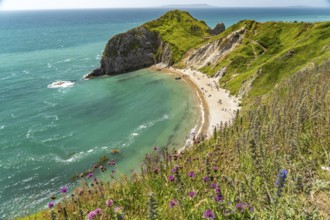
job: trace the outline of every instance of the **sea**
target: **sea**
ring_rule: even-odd
[[[71,178],[89,169],[104,156],[117,161],[116,172],[127,174],[133,171],[138,172],[141,163],[146,154],[152,152],[154,147],[176,149],[184,147],[186,138],[190,135],[201,116],[195,92],[182,81],[174,80],[174,76],[149,69],[145,69],[117,76],[96,78],[91,80],[86,80],[82,77],[98,67],[105,44],[113,36],[159,17],[169,9],[159,8],[147,9],[110,9],[76,10],[22,11],[0,11],[0,219],[9,219],[35,212],[46,207],[51,195],[58,195],[60,187],[67,186],[70,192],[79,183]],[[211,9],[185,9],[198,19],[206,21],[210,27],[214,27],[217,23],[222,22],[228,27],[241,20],[252,19],[259,21],[284,21],[313,22],[330,20],[330,9],[305,8],[213,8]],[[111,154],[114,149],[120,150],[120,154]]]

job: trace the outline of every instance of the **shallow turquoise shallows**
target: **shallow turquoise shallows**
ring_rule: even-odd
[[[87,170],[104,155],[117,160],[119,171],[126,173],[133,169],[137,170],[145,154],[150,152],[155,145],[162,147],[166,146],[178,148],[184,146],[184,141],[200,116],[195,94],[183,81],[175,81],[173,76],[148,70],[142,70],[118,76],[84,80],[83,76],[97,67],[105,44],[110,37],[158,17],[166,11],[165,9],[141,9],[137,10],[101,10],[0,12],[0,191],[0,219],[11,219],[16,216],[36,211],[46,206],[51,195],[58,194],[60,186],[68,186],[71,191],[77,183],[71,180],[72,176]],[[255,19],[260,21],[275,20],[321,21],[330,19],[329,9],[209,9],[199,10],[189,10],[193,16],[204,20],[211,26],[222,21],[228,26],[242,19]],[[70,81],[74,85],[64,88],[47,88],[56,81]],[[121,154],[111,155],[111,149],[121,149]]]

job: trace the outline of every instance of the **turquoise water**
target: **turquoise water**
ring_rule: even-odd
[[[184,145],[184,140],[196,123],[199,116],[198,109],[193,91],[183,82],[174,80],[172,76],[148,70],[143,70],[113,77],[84,80],[83,76],[98,66],[103,47],[108,39],[115,34],[125,31],[163,14],[165,9],[139,10],[88,10],[66,11],[10,12],[0,12],[0,173],[0,219],[7,219],[43,208],[47,203],[50,196],[58,191],[59,187],[65,185],[72,189],[76,183],[71,181],[71,177],[90,168],[101,156],[106,155],[117,160],[119,169],[123,172],[128,172],[137,167],[146,153],[150,152],[154,145],[180,147]],[[242,19],[302,21],[315,21],[330,20],[330,13],[328,9],[208,9],[200,10],[192,9],[191,14],[213,26],[221,20],[228,26]],[[52,89],[46,86],[58,80],[66,80],[74,83],[73,87]],[[112,149],[121,149],[121,153],[115,156],[110,153]]]

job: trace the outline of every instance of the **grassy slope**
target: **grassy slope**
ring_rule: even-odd
[[[243,21],[233,26],[224,33],[212,39],[213,40],[224,38],[233,31],[245,26],[246,30],[243,43],[228,55],[217,62],[200,70],[212,76],[223,67],[227,67],[227,74],[220,80],[221,85],[230,90],[232,93],[237,95],[243,83],[252,77],[261,69],[261,73],[257,76],[252,85],[252,89],[249,94],[251,96],[257,96],[270,91],[272,87],[282,79],[301,69],[310,63],[319,63],[326,58],[330,58],[330,22],[316,23],[294,23],[272,22],[260,23],[253,21]]]
[[[172,58],[174,63],[178,62],[186,51],[193,47],[206,41],[205,37],[209,36],[208,32],[209,28],[204,21],[199,21],[194,18],[187,12],[176,10],[172,11],[169,11],[158,19],[147,23],[143,25],[152,31],[159,33],[163,40],[169,43],[171,47],[173,53]]]

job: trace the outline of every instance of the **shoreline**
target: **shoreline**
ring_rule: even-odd
[[[166,67],[162,64],[157,64],[149,67],[149,69],[163,72],[168,74],[169,73],[181,78],[183,80],[195,91],[200,103],[201,115],[202,121],[196,124],[196,132],[195,137],[203,135],[208,139],[213,133],[215,127],[218,129],[221,123],[229,123],[235,116],[236,112],[240,107],[238,106],[239,102],[239,99],[230,95],[229,92],[224,89],[219,87],[218,82],[220,78],[210,78],[205,74],[198,71],[186,68],[184,69],[180,69],[172,67]]]

